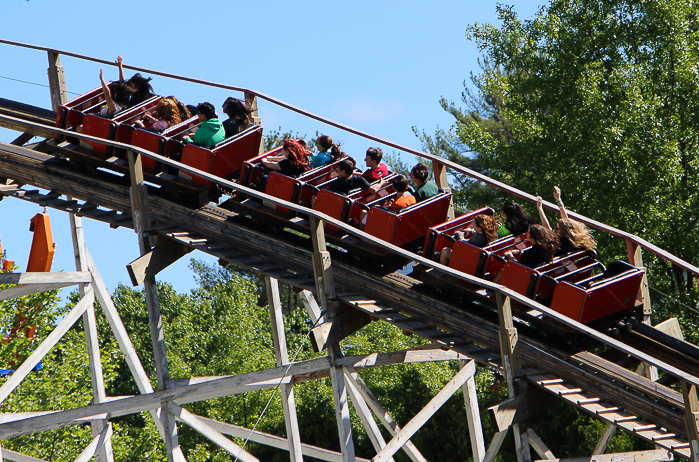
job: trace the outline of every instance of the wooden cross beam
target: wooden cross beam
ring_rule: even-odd
[[[95,310],[93,302],[83,314],[83,323],[88,354],[88,363],[90,371],[93,396],[93,403],[106,402],[106,394],[99,343]],[[73,214],[69,214],[76,267],[77,271],[83,272],[89,275],[87,253],[83,233],[82,218]],[[114,458],[110,431],[109,436],[97,447],[97,462],[112,462]],[[93,420],[91,424],[93,437],[97,438],[105,432],[107,427],[111,427],[108,420]],[[78,286],[80,298],[84,296],[88,288],[88,284],[82,283]]]
[[[270,315],[277,366],[284,366],[289,364],[289,359],[288,355],[283,316],[278,283],[277,279],[267,276],[265,279]],[[298,422],[293,386],[289,384],[280,384],[280,390],[285,421],[286,432],[288,437],[290,457],[291,462],[303,462],[300,432]]]
[[[399,450],[424,424],[466,381],[470,377],[475,373],[475,361],[471,360],[468,365],[460,370],[426,406],[388,442],[385,448],[380,451],[371,462],[385,462]]]

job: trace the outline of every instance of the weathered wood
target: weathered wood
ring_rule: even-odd
[[[493,462],[498,453],[501,446],[507,434],[508,430],[495,433],[492,439],[485,456],[482,462]]]
[[[30,456],[25,455],[20,453],[2,448],[2,455],[6,461],[19,462],[48,462],[48,461]]]
[[[326,320],[333,320],[335,313],[333,309],[336,305],[329,302],[335,298],[334,280],[331,265],[330,253],[326,250],[326,245],[323,221],[311,216],[310,221],[310,231],[313,249],[312,262],[316,285],[316,290],[320,304],[327,313]],[[344,462],[351,462],[355,461],[355,455],[347,396],[347,388],[342,368],[337,366],[337,362],[343,356],[338,344],[327,345],[330,364],[330,375],[332,386],[340,444]]]
[[[617,427],[613,424],[609,423],[600,437],[592,453],[594,455],[604,454],[609,443],[611,439],[616,431]]]
[[[475,362],[469,362],[466,367],[462,368],[422,410],[391,439],[383,450],[379,452],[373,460],[373,462],[385,462],[398,451],[403,444],[412,437],[437,410],[464,384],[469,377],[472,377],[475,372]]]
[[[355,409],[374,448],[377,453],[385,447],[386,443],[377,424],[372,415],[369,407],[351,377],[351,373],[348,369],[344,369],[343,371],[349,394]],[[394,462],[392,457],[387,460]]]
[[[54,272],[50,273],[42,272],[10,273],[0,273],[0,284],[55,284],[64,283],[68,284],[91,283],[91,277],[89,272],[83,271],[78,271],[74,272]]]
[[[652,307],[649,292],[649,287],[646,273],[644,274],[639,292],[637,297],[643,302],[643,323],[650,325],[652,313]],[[627,239],[626,241],[629,259],[629,263],[640,268],[644,268],[642,257],[642,247]]]
[[[133,150],[127,151],[131,184],[130,189],[131,206],[134,226],[138,237],[140,251],[141,255],[147,254],[151,249],[150,237],[145,234],[151,224],[149,203],[147,189],[144,181],[141,155]],[[158,385],[162,389],[166,388],[169,377],[169,371],[162,316],[160,310],[155,279],[147,278],[143,282],[153,349]],[[167,449],[169,462],[179,462],[185,460],[179,445],[176,424],[173,416],[169,413],[161,411],[160,416],[162,420],[165,436],[165,444]]]
[[[508,388],[510,398],[514,397],[518,394],[524,394],[524,390],[525,382],[521,380],[522,372],[517,329],[514,326],[511,305],[509,296],[505,296],[497,292],[496,297],[498,307],[500,347]],[[525,421],[521,421],[512,425],[518,462],[527,462],[531,461],[531,457],[529,447],[529,443],[526,434],[527,429]]]
[[[173,403],[168,404],[169,410],[173,412],[176,417],[206,438],[242,462],[259,462],[259,460],[246,451],[241,447],[230,440],[213,428],[207,422],[183,408]]]
[[[238,438],[247,439],[254,442],[284,450],[288,450],[289,444],[286,438],[281,437],[227,423],[225,423],[199,416],[200,419],[221,433],[230,435]],[[306,444],[302,444],[303,455],[331,462],[342,462],[342,457],[341,453],[329,450]],[[361,458],[355,458],[359,462],[369,462],[369,460]]]
[[[105,284],[100,275],[88,250],[85,247],[86,258],[89,270],[92,277],[92,284],[101,307],[113,334],[118,344],[140,393],[145,394],[152,393],[153,389],[149,379],[121,319]],[[161,413],[160,408],[156,411],[151,411],[151,414],[157,427],[163,438],[165,437],[163,424],[160,417]]]
[[[3,402],[9,395],[33,369],[38,363],[56,344],[62,337],[73,325],[83,313],[94,301],[94,293],[90,289],[86,294],[61,321],[56,327],[21,365],[7,380],[0,388],[0,402]]]
[[[478,399],[474,376],[468,378],[462,388],[464,397],[469,433],[474,461],[480,461],[484,458],[486,453],[478,403]],[[467,367],[472,361],[460,360],[459,363],[461,368]]]
[[[99,449],[103,447],[106,442],[110,441],[113,433],[112,424],[107,424],[100,433],[98,433],[88,445],[75,460],[74,462],[88,462],[94,456],[98,453]]]
[[[395,436],[401,429],[387,411],[383,407],[375,396],[357,373],[350,368],[345,368],[345,375],[350,374],[348,380],[352,381],[354,386],[378,419],[391,435]],[[411,460],[415,462],[427,462],[426,460],[411,441],[406,441],[402,448]]]
[[[136,286],[141,285],[147,278],[153,278],[161,271],[167,268],[167,267],[192,251],[193,249],[169,239],[160,239],[157,246],[146,254],[141,256],[127,265],[127,270],[133,285]]]
[[[58,111],[58,106],[64,104],[67,100],[67,95],[64,71],[63,67],[60,62],[60,55],[56,52],[52,51],[48,51],[48,62],[49,60],[48,75],[50,93],[52,105],[54,111]]]
[[[283,366],[289,363],[284,323],[281,304],[278,281],[270,276],[265,277],[265,282],[270,313],[277,366]],[[280,390],[285,420],[285,425],[289,443],[289,452],[291,462],[302,462],[302,456],[301,441],[296,408],[295,403],[295,398],[292,385],[282,384]]]
[[[37,293],[45,292],[51,290],[56,290],[76,284],[73,281],[68,283],[44,284],[35,284],[16,286],[1,290],[0,293],[0,301]]]
[[[699,400],[697,394],[697,387],[684,381],[680,381],[680,385],[682,389],[685,407],[685,413],[686,429],[690,447],[691,458],[692,462],[699,462]]]
[[[19,146],[23,146],[35,136],[31,133],[23,133],[20,135],[11,142],[11,144]]]
[[[335,344],[367,325],[372,321],[371,316],[365,312],[345,306],[335,311],[333,318],[319,325],[312,329],[315,351],[321,351],[325,349],[330,345]]]
[[[540,456],[547,460],[558,460],[538,436],[530,427],[527,431],[527,436],[530,444]]]
[[[640,451],[636,452],[622,453],[595,455],[588,457],[552,459],[561,462],[670,462],[675,460],[673,456],[669,451],[662,449],[655,449],[657,450]],[[547,459],[545,460],[538,460],[534,462],[546,462],[551,459]]]
[[[510,426],[527,420],[542,410],[556,403],[551,399],[551,395],[537,388],[529,388],[524,394],[518,395],[488,409],[493,427],[498,431],[506,431]]]
[[[445,191],[447,193],[451,193],[451,189],[448,183],[448,172],[445,164],[442,163],[435,160],[433,160],[432,165],[435,181],[438,187]],[[450,200],[447,217],[448,220],[452,220],[455,216],[454,211],[453,202],[454,201]]]
[[[323,322],[321,314],[321,309],[315,299],[312,293],[308,290],[303,290],[299,295],[308,313],[311,320],[314,324]]]
[[[94,403],[106,402],[106,395],[96,322],[94,304],[91,304],[83,315],[83,322],[88,353],[88,363],[90,371]],[[89,274],[82,223],[82,218],[73,214],[69,214],[74,254],[76,265],[76,270]],[[102,462],[113,462],[113,451],[111,441],[111,429],[110,436],[97,447],[97,461]],[[95,420],[91,422],[93,438],[101,435],[106,427],[110,425],[108,420]],[[79,295],[83,298],[87,289],[87,284],[79,284]]]

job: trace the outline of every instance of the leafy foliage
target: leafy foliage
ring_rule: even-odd
[[[554,185],[560,185],[568,208],[640,236],[696,266],[699,254],[698,234],[699,90],[699,52],[696,39],[699,28],[699,18],[690,1],[661,2],[553,0],[531,20],[520,21],[512,7],[497,6],[501,27],[478,23],[467,28],[467,34],[487,56],[482,62],[483,73],[471,77],[476,90],[463,92],[463,110],[444,100],[440,104],[455,117],[455,126],[448,131],[439,130],[434,137],[419,134],[426,149],[531,193],[548,196]],[[649,270],[651,285],[693,307],[698,295],[694,276],[645,252],[644,261]],[[504,199],[501,195],[472,181],[456,179],[461,188],[456,197],[459,205],[472,208]],[[626,258],[624,241],[598,234],[603,259]],[[655,293],[654,303],[658,321],[675,312],[675,305],[667,303]],[[694,333],[695,313],[683,313],[687,333]]]

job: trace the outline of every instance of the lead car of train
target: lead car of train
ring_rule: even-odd
[[[382,189],[351,192],[345,196],[325,189],[337,176],[335,162],[307,171],[295,178],[264,169],[260,163],[265,157],[279,154],[281,147],[260,154],[263,127],[255,125],[209,149],[182,142],[182,137],[198,125],[198,118],[194,117],[159,133],[134,127],[133,123],[154,109],[161,97],[156,96],[109,119],[98,115],[105,102],[101,87],[81,95],[59,107],[56,127],[74,131],[79,125],[83,134],[132,145],[162,155],[211,174],[257,189],[272,196],[310,208],[315,196],[315,209],[344,223],[357,224],[363,211],[367,211],[364,231],[382,240],[430,258],[445,248],[453,249],[448,266],[471,275],[489,280],[501,272],[501,284],[581,323],[607,327],[632,314],[639,308],[638,295],[645,270],[620,261],[604,266],[593,251],[581,251],[558,257],[553,262],[534,268],[525,267],[514,260],[505,260],[504,254],[513,249],[523,249],[530,245],[525,236],[507,236],[481,248],[454,239],[454,234],[472,226],[477,214],[494,214],[493,210],[487,207],[467,213],[451,220],[447,219],[451,195],[441,190],[436,196],[397,212],[384,207],[395,193],[389,180]],[[199,206],[221,195],[219,189],[205,179],[164,168],[152,159],[143,157],[143,170],[147,180],[178,200],[193,200]],[[119,172],[128,169],[124,153],[98,142],[83,142],[58,135],[50,143],[60,155],[70,158],[71,162],[94,169],[100,167]],[[307,230],[307,220],[286,208],[236,193],[222,205],[275,227]],[[388,265],[402,259],[393,259],[389,251],[368,245],[328,224],[325,237],[364,266]],[[477,287],[433,269],[418,265],[413,268],[413,275],[427,284],[472,298],[483,292]],[[522,316],[535,322],[537,316],[524,310]]]

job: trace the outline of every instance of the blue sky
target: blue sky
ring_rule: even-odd
[[[120,53],[126,64],[253,89],[328,118],[410,147],[421,148],[411,126],[432,134],[437,128],[448,128],[453,122],[438,104],[441,97],[457,102],[471,73],[479,73],[477,47],[465,38],[465,27],[476,22],[498,24],[494,1],[455,1],[425,2],[408,1],[300,2],[268,1],[132,1],[105,2],[30,0],[3,0],[0,11],[4,20],[0,38],[112,60]],[[46,71],[48,61],[44,52],[0,44],[0,97],[50,108]],[[109,289],[129,281],[125,265],[139,256],[136,235],[130,230],[112,229],[101,223],[84,220],[87,244]],[[266,131],[279,128],[313,136],[318,131],[344,142],[343,150],[359,159],[372,143],[262,101],[259,113]],[[9,258],[25,268],[31,241],[28,220],[42,209],[16,199],[0,201],[0,237]],[[218,109],[226,97],[240,94],[155,76],[152,83],[157,94],[174,95],[189,104],[210,100]],[[98,86],[99,64],[62,57],[68,91],[79,94]],[[50,211],[57,248],[53,270],[75,271],[67,215],[57,211]],[[195,286],[192,274],[186,267],[191,256],[214,263],[214,258],[194,252],[163,272],[158,279],[171,283],[183,293]],[[532,18],[544,0],[511,1],[521,19]],[[0,129],[0,141],[10,142],[18,133]],[[116,67],[103,66],[107,78],[117,79]]]

